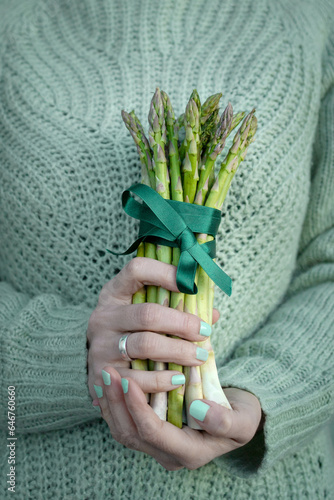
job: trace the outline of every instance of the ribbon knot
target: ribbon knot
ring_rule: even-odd
[[[190,228],[188,226],[183,229],[183,231],[176,237],[177,246],[180,248],[181,252],[188,251],[192,248],[197,244],[197,242],[196,238]]]
[[[178,288],[181,292],[189,294],[197,294],[197,288],[195,281],[197,266],[200,265],[214,282],[229,296],[232,291],[232,279],[214,262],[216,246],[214,239],[200,245],[197,241],[194,233],[201,233],[208,234],[214,237],[217,233],[222,214],[218,210],[208,207],[170,200],[165,200],[151,188],[142,184],[135,184],[122,193],[122,205],[125,212],[132,217],[140,220],[139,235],[132,245],[125,251],[120,253],[107,250],[114,255],[126,255],[131,253],[138,247],[141,242],[147,241],[157,244],[180,248],[181,253],[177,269],[176,280]],[[129,194],[132,192],[142,199],[143,203],[138,202]]]

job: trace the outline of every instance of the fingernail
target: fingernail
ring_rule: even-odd
[[[191,403],[189,410],[190,415],[198,420],[203,422],[207,413],[210,408],[210,406],[203,402],[199,400],[196,400]]]
[[[123,378],[121,380],[122,388],[125,395],[128,391],[128,380]]]
[[[203,321],[201,321],[200,331],[200,335],[205,336],[207,337],[211,335],[212,331],[212,330],[211,326],[207,323]]]
[[[103,396],[103,391],[102,387],[94,384],[94,387],[97,397],[100,398]]]
[[[182,374],[178,374],[180,375],[174,375],[171,380],[173,386],[174,385],[183,385],[185,382],[185,376]]]
[[[106,385],[110,385],[111,383],[111,378],[109,373],[104,370],[102,370],[102,376],[103,380]]]
[[[100,414],[101,412],[101,410],[99,405],[93,405],[93,408],[99,411]]]
[[[196,359],[200,360],[201,361],[206,361],[208,359],[209,353],[208,351],[199,347],[196,350]]]

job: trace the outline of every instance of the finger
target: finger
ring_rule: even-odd
[[[257,429],[257,425],[249,412],[244,409],[241,411],[233,409],[231,410],[223,406],[207,400],[196,400],[191,403],[189,410],[190,414],[199,424],[202,429],[212,436],[219,438],[225,438],[231,440],[237,445],[243,445],[250,441],[254,435]]]
[[[101,408],[103,416],[108,422],[109,426],[111,426],[111,430],[117,428],[121,422],[129,426],[133,426],[133,422],[125,404],[123,391],[121,385],[121,378],[117,371],[107,364],[101,371],[101,395],[99,398],[99,404]],[[100,391],[98,389],[97,393],[99,397]]]
[[[177,465],[191,469],[196,469],[207,463],[214,458],[234,448],[230,445],[220,442],[217,438],[206,433],[202,433],[187,427],[180,429],[168,422],[162,421],[154,412],[150,406],[146,404],[146,399],[144,394],[134,380],[130,379],[125,379],[128,381],[127,388],[125,395],[125,402],[137,429],[138,434],[142,441],[155,448],[157,452],[154,456],[161,463],[159,456],[163,453],[171,459],[174,468],[169,470],[177,470]]]
[[[193,314],[180,311],[160,305],[152,303],[146,303],[144,304],[135,304],[117,308],[113,313],[112,327],[116,331],[132,332],[145,331],[151,331],[173,335],[195,342],[202,341],[211,335],[212,330],[210,325],[202,320],[197,316]]]
[[[106,420],[109,426],[112,436],[119,442],[128,448],[142,451],[151,454],[154,452],[153,448],[146,443],[141,441],[137,431],[136,426],[125,403],[123,385],[122,387],[121,378],[118,372],[108,365],[104,367],[102,372],[103,380],[103,397],[99,399],[99,403],[103,406],[103,416]],[[146,399],[144,394],[145,402]]]
[[[149,371],[120,368],[116,368],[122,378],[132,378],[139,385],[143,392],[148,393],[152,393],[167,392],[172,390],[185,384],[185,375],[177,371],[168,370],[158,371]]]
[[[182,465],[182,457],[184,453],[192,456],[194,445],[191,435],[185,434],[182,430],[167,422],[161,420],[155,413],[149,405],[147,405],[145,396],[135,381],[130,379],[122,379],[127,381],[126,393],[124,394],[127,407],[136,426],[139,435],[142,441],[147,443],[161,452],[166,453],[170,456],[174,456],[176,460],[180,457],[179,465]]]
[[[101,408],[100,408],[98,399],[94,399],[92,402],[92,407],[101,414]]]
[[[201,366],[208,358],[209,353],[208,350],[198,346],[194,343],[179,339],[176,339],[150,332],[137,332],[129,335],[126,343],[128,356],[133,359],[150,359],[154,361],[171,362],[185,366]]]
[[[214,308],[213,310],[212,319],[212,324],[214,324],[219,320],[220,316],[220,314],[218,310]]]
[[[154,285],[162,287],[175,292],[179,291],[176,284],[176,267],[169,264],[162,263],[156,260],[143,257],[135,257],[111,280],[103,287],[108,293],[110,297],[124,303],[131,303],[132,296],[145,285]]]

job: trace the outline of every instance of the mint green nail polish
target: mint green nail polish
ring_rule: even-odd
[[[95,409],[100,413],[101,413],[101,409],[100,409],[99,405],[93,405],[94,409]]]
[[[191,403],[189,410],[190,415],[200,421],[203,422],[207,413],[210,408],[210,406],[203,402],[199,400],[196,400]]]
[[[196,350],[196,359],[200,360],[201,361],[206,361],[208,358],[209,352],[206,350],[199,347]]]
[[[200,331],[200,335],[205,336],[207,337],[211,335],[212,331],[212,330],[211,326],[207,323],[203,321],[201,321]]]
[[[174,385],[183,385],[185,382],[185,376],[182,374],[178,375],[174,375],[171,380],[173,386]]]
[[[104,370],[102,370],[102,376],[103,380],[106,385],[110,385],[111,383],[111,378],[109,373]]]
[[[102,387],[94,384],[94,387],[97,397],[100,398],[103,396],[103,391]]]
[[[121,380],[122,388],[125,395],[128,391],[128,380],[123,378]]]

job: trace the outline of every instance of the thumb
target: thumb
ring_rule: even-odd
[[[215,437],[231,439],[240,445],[248,443],[254,436],[259,426],[261,419],[261,407],[256,397],[252,395],[254,400],[245,397],[246,403],[241,397],[240,400],[231,400],[232,410],[209,400],[196,400],[191,403],[189,410],[192,417],[196,419],[201,428],[209,434]],[[235,391],[246,392],[235,389]]]

